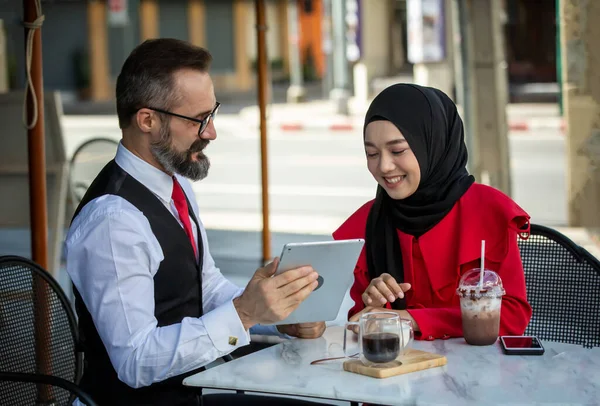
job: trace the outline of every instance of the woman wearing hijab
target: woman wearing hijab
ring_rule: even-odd
[[[497,272],[502,279],[506,292],[502,303],[500,335],[518,335],[523,333],[531,317],[531,308],[527,301],[523,268],[517,244],[517,236],[527,238],[529,231],[529,215],[503,193],[493,188],[476,183],[466,169],[467,157],[462,121],[453,102],[441,90],[409,84],[396,84],[384,90],[373,101],[366,115],[364,127],[364,143],[368,169],[378,183],[376,198],[357,210],[333,234],[335,239],[365,238],[366,244],[354,271],[355,281],[350,292],[355,304],[348,314],[353,321],[364,312],[383,307],[390,309],[413,321],[417,338],[429,340],[463,336],[459,299],[455,292],[461,275],[470,269],[480,267],[481,241],[486,240],[485,267]]]

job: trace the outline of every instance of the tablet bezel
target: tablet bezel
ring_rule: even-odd
[[[274,325],[290,324],[322,321],[334,321],[338,315],[345,296],[354,281],[354,270],[365,243],[364,239],[348,239],[342,240],[294,243],[284,244],[275,276],[300,266],[311,265],[319,274],[319,278],[322,285],[315,289],[301,305],[284,320],[271,324]]]

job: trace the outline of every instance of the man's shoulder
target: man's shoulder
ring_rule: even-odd
[[[62,251],[67,259],[67,271],[71,275],[82,270],[77,264],[84,264],[90,261],[115,261],[132,260],[137,263],[141,263],[148,258],[150,262],[150,272],[154,275],[164,257],[160,244],[154,236],[149,220],[140,210],[125,199],[116,195],[108,194],[96,198],[88,202],[73,220],[67,234]]]
[[[81,233],[89,228],[96,227],[100,223],[113,220],[130,223],[130,219],[138,217],[145,218],[142,212],[125,199],[119,196],[111,194],[107,194],[98,197],[88,202],[75,217],[71,223],[67,237],[67,240],[76,235]],[[134,226],[133,222],[130,226]]]

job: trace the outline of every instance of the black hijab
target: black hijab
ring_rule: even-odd
[[[387,120],[394,124],[402,133],[416,157],[420,168],[421,178],[418,188],[413,195],[401,200],[393,200],[382,187],[378,186],[375,201],[369,214],[366,227],[366,249],[368,269],[371,279],[388,272],[400,283],[404,281],[403,261],[396,229],[418,238],[439,223],[474,182],[474,178],[468,172],[466,168],[468,153],[465,145],[463,123],[452,100],[440,90],[411,84],[396,84],[385,89],[373,100],[365,117],[364,130],[372,121]],[[397,300],[392,304],[395,309],[406,309],[406,300]]]

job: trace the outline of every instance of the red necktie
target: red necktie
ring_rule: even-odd
[[[172,198],[182,223],[185,231],[192,245],[195,255],[197,255],[197,249],[195,240],[193,234],[189,214],[187,201],[184,193],[180,185],[174,176],[173,178],[173,185]]]

